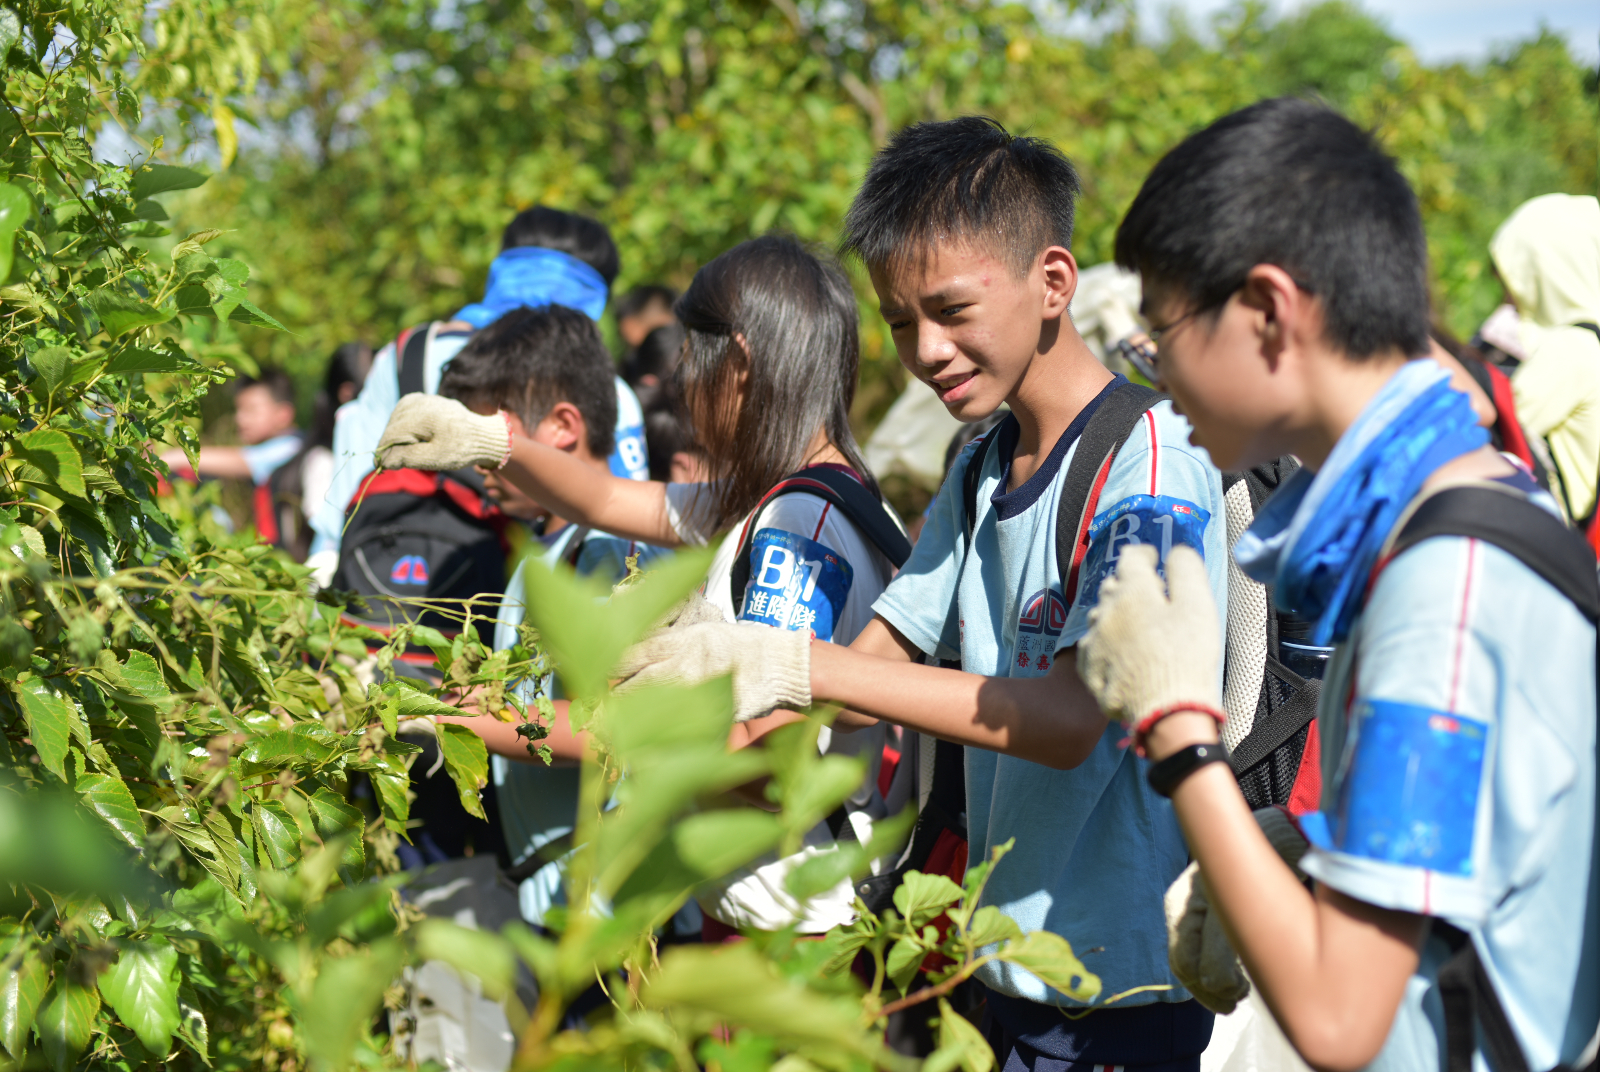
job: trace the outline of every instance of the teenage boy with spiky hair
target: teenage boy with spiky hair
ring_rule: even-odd
[[[1267,504],[1233,550],[1240,567],[1314,625],[1313,644],[1336,644],[1320,697],[1323,809],[1301,819],[1312,846],[1299,865],[1317,884],[1310,893],[1257,827],[1217,747],[1216,619],[1198,563],[1179,548],[1168,558],[1165,591],[1143,551],[1123,555],[1079,648],[1084,675],[1112,716],[1137,725],[1152,784],[1171,797],[1223,928],[1290,1042],[1316,1068],[1540,1070],[1590,1062],[1600,1001],[1600,895],[1594,876],[1596,692],[1595,560],[1526,473],[1490,449],[1472,411],[1428,353],[1427,249],[1417,203],[1406,181],[1369,135],[1322,105],[1282,98],[1248,107],[1191,136],[1156,165],[1117,233],[1117,262],[1140,272],[1162,378],[1217,464],[1241,469],[1292,451],[1304,465]]]
[[[876,618],[848,648],[794,641],[787,661],[755,652],[740,627],[698,626],[652,638],[624,663],[641,678],[693,679],[712,668],[734,673],[736,690],[765,693],[789,705],[826,700],[845,706],[835,727],[860,727],[883,719],[966,747],[967,815],[972,860],[1011,838],[1017,843],[986,886],[985,898],[1028,931],[1046,929],[1066,937],[1111,995],[1143,988],[1108,1008],[1089,1012],[1020,967],[992,962],[979,971],[987,1000],[987,1031],[1003,1068],[1058,1069],[1066,1062],[1168,1070],[1197,1070],[1213,1021],[1169,973],[1162,897],[1188,860],[1170,807],[1146,786],[1120,726],[1110,726],[1078,677],[1072,649],[1087,626],[1087,598],[1120,550],[1146,540],[1193,543],[1204,555],[1218,606],[1224,601],[1224,506],[1219,472],[1189,442],[1189,426],[1163,401],[1141,416],[1102,479],[1080,580],[1057,569],[1057,504],[1082,431],[1124,383],[1092,355],[1067,315],[1079,274],[1070,247],[1078,179],[1056,148],[976,117],[914,125],[895,136],[876,158],[847,217],[845,248],[866,262],[902,363],[962,421],[977,421],[1009,403],[1010,411],[984,450],[971,520],[964,504],[965,473],[977,445],[961,454],[933,507],[910,560],[874,606]],[[808,674],[811,696],[785,694],[778,684]],[[960,671],[920,664],[922,656],[960,661]]]

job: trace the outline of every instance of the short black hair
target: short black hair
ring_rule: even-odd
[[[1355,359],[1394,347],[1413,356],[1428,350],[1429,309],[1427,247],[1417,200],[1409,184],[1370,134],[1325,105],[1292,97],[1263,101],[1226,116],[1184,140],[1156,164],[1119,227],[1115,242],[1115,262],[1142,275],[1146,283],[1170,287],[1187,296],[1198,310],[1218,310],[1243,285],[1249,271],[1258,264],[1275,264],[1322,301],[1327,339]]]
[[[515,308],[478,332],[441,372],[438,393],[472,406],[495,406],[516,414],[530,430],[561,401],[572,403],[586,419],[588,451],[598,458],[607,458],[613,449],[618,407],[612,360],[594,323],[586,314],[560,305]]]
[[[276,403],[292,405],[296,404],[296,392],[294,384],[287,372],[280,368],[263,368],[256,376],[242,375],[235,381],[234,388],[235,396],[252,387],[264,387]]]
[[[1074,167],[1059,149],[1042,139],[1012,135],[994,118],[970,116],[945,121],[917,123],[900,131],[877,154],[846,216],[841,252],[858,257],[870,267],[882,267],[924,254],[932,245],[954,239],[981,243],[998,250],[1015,273],[1025,274],[1041,251],[1053,245],[1071,248],[1079,180]]]
[[[614,315],[618,320],[639,314],[653,304],[659,304],[670,310],[677,299],[678,294],[673,288],[658,284],[643,284],[633,288],[618,300],[614,308]]]
[[[542,247],[565,253],[593,267],[603,278],[608,288],[620,272],[620,256],[608,228],[602,223],[591,218],[540,205],[519,212],[503,231],[502,250],[520,247]]]

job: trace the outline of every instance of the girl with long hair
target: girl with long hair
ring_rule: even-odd
[[[892,563],[840,508],[816,494],[771,493],[796,473],[854,481],[876,509],[888,514],[847,422],[859,364],[856,299],[844,274],[789,238],[770,236],[746,241],[702,267],[674,310],[687,335],[675,376],[710,476],[703,484],[644,482],[601,476],[558,451],[503,430],[445,400],[421,395],[402,403],[384,436],[385,465],[436,468],[471,457],[489,465],[557,515],[606,532],[660,546],[704,545],[726,533],[701,592],[724,619],[812,633],[817,639],[847,645],[872,618],[872,605],[894,573]],[[801,904],[788,894],[783,880],[796,863],[830,848],[837,837],[865,840],[886,809],[876,784],[883,728],[846,735],[823,730],[819,746],[827,753],[868,756],[868,777],[841,809],[810,833],[801,852],[785,859],[762,858],[701,895],[708,939],[719,939],[738,929],[776,930],[793,924],[802,933],[820,933],[853,918],[850,881]],[[732,744],[742,747],[801,715],[779,711],[733,727]],[[551,733],[558,754],[581,747],[560,724]]]

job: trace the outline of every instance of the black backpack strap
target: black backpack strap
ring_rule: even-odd
[[[752,511],[743,532],[730,571],[730,594],[736,614],[741,606],[750,575],[749,554],[760,512],[774,499],[786,494],[808,494],[829,502],[843,513],[872,545],[897,568],[904,565],[911,552],[910,541],[877,495],[851,473],[829,466],[813,466],[796,472],[773,486]]]
[[[396,344],[396,367],[400,398],[410,394],[423,392],[425,387],[425,375],[426,353],[431,324],[425,324],[405,332]]]
[[[1485,1056],[1494,1072],[1532,1072],[1526,1056],[1470,938],[1464,931],[1436,917],[1432,922],[1432,933],[1443,938],[1453,953],[1439,970],[1437,981],[1445,1022],[1446,1072],[1473,1072],[1473,1055],[1480,1032]],[[1550,1072],[1569,1072],[1567,1066],[1559,1065]]]
[[[935,743],[932,782],[927,799],[922,805],[912,832],[910,844],[898,866],[877,876],[870,876],[857,883],[856,892],[872,912],[880,914],[893,905],[892,896],[908,871],[924,869],[942,833],[947,829],[964,841],[968,836],[966,821],[966,795],[963,746],[938,739]]]
[[[988,453],[999,433],[1001,425],[997,424],[993,429],[983,435],[973,452],[963,473],[963,496],[967,546],[970,547],[974,535],[977,511],[977,498],[981,480],[982,469]]]
[[[1513,555],[1573,603],[1589,622],[1600,622],[1600,587],[1594,554],[1582,536],[1517,492],[1481,485],[1445,487],[1417,504],[1403,525],[1384,561],[1433,536],[1463,536],[1484,540]],[[1485,1056],[1496,1072],[1530,1072],[1530,1067],[1501,1002],[1468,934],[1436,917],[1432,932],[1444,938],[1453,952],[1437,977],[1445,1017],[1446,1072],[1471,1072],[1476,1039],[1481,1034]]]
[[[1412,511],[1392,545],[1386,560],[1433,536],[1463,536],[1484,540],[1511,554],[1569,599],[1590,622],[1600,621],[1600,581],[1597,577],[1595,555],[1581,535],[1516,491],[1474,484],[1444,488],[1421,501]]]
[[[1269,654],[1266,661],[1266,673],[1274,675],[1294,689],[1289,701],[1268,719],[1260,719],[1229,756],[1230,764],[1236,775],[1244,774],[1290,740],[1315,719],[1320,695],[1321,681],[1301,677]]]
[[[1146,412],[1168,396],[1132,381],[1120,385],[1101,402],[1080,436],[1067,471],[1059,499],[1056,523],[1056,548],[1058,573],[1062,580],[1064,601],[1070,606],[1076,595],[1077,570],[1087,550],[1087,534],[1099,497],[1117,453]]]

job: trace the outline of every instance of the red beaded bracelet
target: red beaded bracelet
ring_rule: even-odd
[[[1226,714],[1211,705],[1185,702],[1171,705],[1156,710],[1145,716],[1133,729],[1131,734],[1136,753],[1142,758],[1146,757],[1145,740],[1148,734],[1159,721],[1171,715],[1183,712],[1193,712],[1211,716],[1219,726],[1226,722]]]

